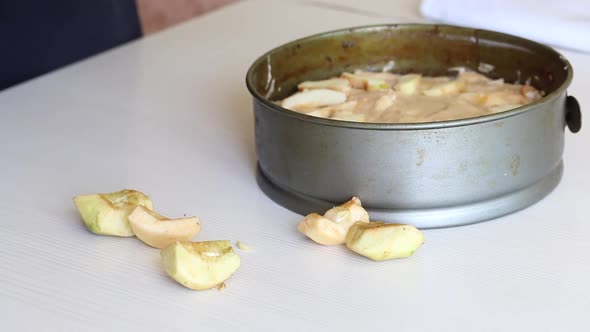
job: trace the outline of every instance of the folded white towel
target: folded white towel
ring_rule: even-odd
[[[499,31],[531,39],[546,44],[590,53],[590,2],[586,0],[560,0],[556,1],[540,0],[497,0],[475,1],[451,0],[423,0],[420,8],[423,15],[430,19],[447,23]]]

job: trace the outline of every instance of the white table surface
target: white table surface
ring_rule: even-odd
[[[588,217],[590,198],[590,157],[587,146],[590,131],[585,127],[578,135],[566,134],[565,173],[559,188],[538,204],[512,215],[476,225],[425,231],[426,244],[409,259],[376,263],[352,253],[344,247],[320,247],[298,234],[295,227],[301,217],[275,204],[258,189],[255,180],[255,161],[251,99],[243,83],[246,70],[256,57],[271,48],[298,37],[341,27],[417,19],[415,6],[408,0],[391,14],[381,7],[386,1],[367,1],[363,13],[305,2],[251,0],[234,5],[10,89],[0,92],[0,331],[182,331],[538,331],[590,331],[590,225]],[[70,199],[77,194],[114,191],[123,188],[136,188],[151,195],[159,212],[173,216],[196,215],[202,218],[203,230],[194,240],[230,239],[243,241],[253,248],[253,252],[241,252],[242,266],[228,281],[226,291],[193,292],[170,280],[161,269],[159,251],[148,247],[136,239],[92,235],[84,227]],[[584,110],[590,107],[590,55],[563,52],[573,64],[576,76],[568,92],[578,98]]]

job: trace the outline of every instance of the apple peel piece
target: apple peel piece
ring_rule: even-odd
[[[136,236],[142,241],[150,246],[162,249],[177,241],[190,241],[201,229],[198,217],[187,217],[174,219],[168,218],[142,206],[138,206],[129,214],[128,219],[132,229]]]
[[[349,230],[346,236],[346,246],[351,250],[361,255],[376,261],[380,261],[407,257],[413,254],[424,242],[424,236],[418,229],[410,225],[379,222],[372,222],[368,223],[356,222]]]
[[[218,287],[218,289],[221,293],[222,292],[227,288],[227,285],[224,283],[226,282],[222,282]]]
[[[243,242],[239,241],[236,241],[236,247],[243,251],[248,252],[252,250],[251,247]]]
[[[161,251],[161,256],[164,269],[169,276],[184,286],[194,290],[205,290],[220,286],[226,280],[240,267],[240,258],[234,251],[229,240],[219,240],[217,241],[191,242],[182,242],[178,241],[172,244]]]
[[[150,197],[136,190],[125,189],[120,191],[106,194],[95,194],[74,196],[73,200],[83,220],[85,225],[91,232],[101,235],[109,235],[127,237],[135,235],[128,221],[128,216],[130,212],[138,206],[144,206],[152,210],[153,206]]]

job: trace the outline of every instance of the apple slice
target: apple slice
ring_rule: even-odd
[[[337,245],[345,243],[345,237],[350,227],[356,222],[369,222],[369,218],[368,214],[361,204],[361,201],[354,196],[350,201],[329,210],[322,216],[316,213],[309,214],[298,226],[298,230],[317,243],[325,245]]]
[[[376,101],[375,106],[375,111],[380,112],[384,111],[388,108],[392,106],[397,97],[396,94],[390,93],[392,94],[387,94],[382,96]]]
[[[400,92],[405,95],[412,95],[416,93],[422,77],[420,74],[409,74],[401,77],[398,83],[394,87],[394,89]]]
[[[520,89],[520,93],[524,96],[530,101],[538,100],[542,97],[540,92],[536,89],[533,87],[529,85],[522,85]]]
[[[328,89],[342,92],[346,93],[350,92],[351,88],[351,84],[347,79],[341,78],[332,78],[327,80],[313,81],[307,81],[303,82],[298,85],[298,89],[301,91],[305,90],[318,89]]]
[[[489,78],[483,75],[476,72],[470,71],[464,71],[459,73],[457,77],[458,80],[464,81],[471,84],[478,83],[487,83],[491,81]]]
[[[182,285],[191,289],[198,290],[204,290],[213,288],[221,284],[233,274],[240,265],[240,258],[233,250],[229,240],[219,240],[217,241],[193,242],[175,242],[161,251],[161,255],[164,268],[167,274]]]
[[[353,74],[363,77],[368,77],[381,79],[387,81],[396,81],[399,75],[391,73],[391,72],[384,71],[378,72],[368,71],[360,69],[356,69]]]
[[[133,231],[138,238],[145,243],[153,247],[162,249],[177,241],[190,241],[200,230],[199,218],[194,217],[188,217],[175,219],[171,219],[158,214],[143,206],[137,206],[128,216],[129,222]]]
[[[327,89],[315,89],[311,90],[308,90],[296,93],[290,97],[286,98],[281,102],[281,106],[288,109],[307,108],[335,105],[345,102],[347,97],[345,93]]]
[[[361,222],[356,222],[349,230],[346,236],[346,246],[353,251],[364,256],[376,261],[380,261],[398,258],[403,258],[412,255],[424,242],[424,238],[422,233],[418,229],[411,225],[376,222],[365,223]]]
[[[389,89],[389,85],[386,80],[385,80],[377,75],[382,73],[354,72],[354,74],[346,72],[341,74],[341,78],[347,79],[350,83],[353,88],[360,89],[364,89],[370,91],[382,90]]]
[[[338,245],[343,243],[342,239],[346,236],[346,231],[335,222],[316,213],[311,213],[304,218],[297,227],[298,231],[305,235],[315,242],[324,245]]]
[[[343,72],[340,77],[349,81],[352,88],[359,89],[365,89],[366,85],[366,77],[362,77],[362,76],[347,72]]]
[[[329,219],[338,224],[345,225],[348,227],[352,226],[355,222],[359,221],[369,223],[369,216],[367,211],[362,207],[362,203],[358,197],[352,197],[350,200],[338,206],[332,208],[325,212],[324,217]]]
[[[367,91],[373,91],[386,90],[390,88],[389,84],[384,80],[383,79],[373,78],[367,78],[366,81],[366,85],[365,87]]]
[[[433,97],[438,96],[445,96],[459,93],[463,91],[466,85],[465,81],[459,80],[453,80],[446,82],[437,84],[429,89],[423,91],[424,95]]]
[[[500,91],[496,91],[488,93],[485,100],[484,105],[488,107],[496,106],[511,105],[521,105],[529,103],[529,102],[525,96],[521,95],[519,91],[511,90],[502,90]]]
[[[73,198],[75,204],[87,228],[95,234],[120,236],[126,237],[134,235],[133,231],[130,226],[128,220],[129,213],[138,206],[144,206],[152,210],[153,206],[151,199],[146,195],[138,191],[126,189],[121,191],[105,194],[100,194],[80,195]]]
[[[336,120],[354,122],[365,122],[367,117],[363,114],[355,113],[344,111],[337,111],[332,114],[330,118]]]
[[[334,111],[330,106],[327,107],[317,108],[309,110],[303,110],[300,112],[310,116],[311,116],[323,118],[330,118]]]
[[[484,94],[479,92],[464,92],[457,96],[457,99],[469,102],[470,103],[476,105],[484,105],[488,97]]]
[[[307,110],[299,110],[303,113],[313,116],[327,118],[331,118],[335,114],[342,112],[352,113],[357,105],[357,101],[350,101],[346,102],[336,105],[329,106]]]

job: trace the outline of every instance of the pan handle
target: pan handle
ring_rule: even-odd
[[[576,133],[580,131],[582,123],[580,106],[578,102],[575,97],[571,96],[566,96],[566,106],[565,104],[566,111],[565,120],[567,125],[569,129],[572,133]]]

